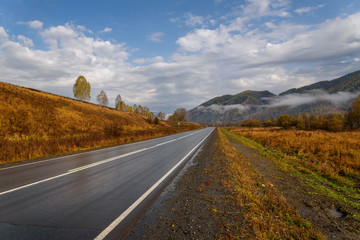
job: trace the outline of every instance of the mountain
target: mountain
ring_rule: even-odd
[[[238,104],[259,105],[267,104],[267,102],[266,98],[275,97],[276,95],[268,91],[253,91],[249,90],[235,95],[226,95],[219,97],[214,98],[200,105],[205,107],[210,106],[215,104],[218,105],[234,105]]]
[[[315,115],[331,113],[339,113],[347,111],[351,103],[357,96],[360,92],[360,71],[356,71],[339,78],[329,81],[322,81],[299,88],[290,89],[278,95],[276,95],[268,91],[254,91],[248,90],[235,95],[225,95],[218,97],[212,99],[187,112],[187,120],[194,122],[230,122],[234,123],[248,119],[267,119],[276,118],[283,114],[296,116],[300,114],[308,114]]]
[[[322,81],[306,86],[299,88],[295,88],[291,89],[279,94],[281,96],[289,94],[300,93],[304,93],[308,91],[315,90],[321,90],[325,91],[329,93],[335,93],[340,91],[345,92],[355,92],[359,91],[360,87],[360,71],[356,71],[356,72],[351,73],[339,78],[329,81]]]

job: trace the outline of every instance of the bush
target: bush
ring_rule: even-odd
[[[155,117],[154,122],[154,124],[159,124],[159,120],[158,117]]]
[[[261,127],[261,124],[259,120],[247,120],[241,123],[242,128],[243,127]]]
[[[111,124],[105,126],[104,131],[106,137],[109,138],[113,138],[120,137],[123,131],[123,127],[119,124],[115,123],[111,123]]]

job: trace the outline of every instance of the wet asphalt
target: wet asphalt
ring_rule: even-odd
[[[47,239],[96,239],[118,239],[131,229],[135,222],[154,199],[191,156],[195,153],[197,148],[201,146],[201,142],[212,132],[213,127],[200,130],[182,133],[170,136],[86,152],[20,164],[0,167],[0,240],[34,239],[38,240]],[[184,161],[137,205],[129,213],[129,208],[146,192],[176,165],[180,160]],[[109,225],[120,216],[126,216],[108,230]],[[108,233],[103,233],[106,228]]]

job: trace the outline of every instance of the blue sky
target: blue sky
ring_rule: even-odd
[[[139,0],[105,1],[29,0],[1,0],[0,8],[0,81],[26,86],[72,97],[72,86],[78,75],[84,75],[92,86],[92,102],[101,89],[106,91],[112,105],[117,94],[121,94],[126,103],[148,105],[152,111],[172,112],[179,107],[190,109],[213,97],[228,94],[234,94],[247,90],[269,90],[276,94],[293,87],[297,87],[323,80],[329,80],[360,69],[360,0],[314,0],[310,1],[280,0],[185,0],[177,1],[167,0],[157,1]]]

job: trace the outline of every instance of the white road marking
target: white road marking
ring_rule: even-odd
[[[161,178],[150,188],[138,199],[127,209],[116,219],[102,232],[93,240],[102,240],[114,229],[139,205],[147,196],[151,194],[151,192],[159,186],[176,168],[183,162],[187,159],[189,155],[193,153],[193,151],[197,149],[203,142],[214,130],[212,130],[209,134],[204,137],[193,149],[189,152],[172,168]]]
[[[135,151],[110,158],[97,162],[80,167],[73,169],[69,170],[65,173],[58,175],[32,183],[15,188],[2,192],[0,192],[0,196],[9,193],[22,189],[39,184],[45,182],[65,176],[77,172],[90,168],[97,166],[116,160],[135,154],[141,152],[158,147],[159,146],[173,142],[193,135],[201,132],[193,132],[193,133],[174,139],[146,148],[143,148]]]

